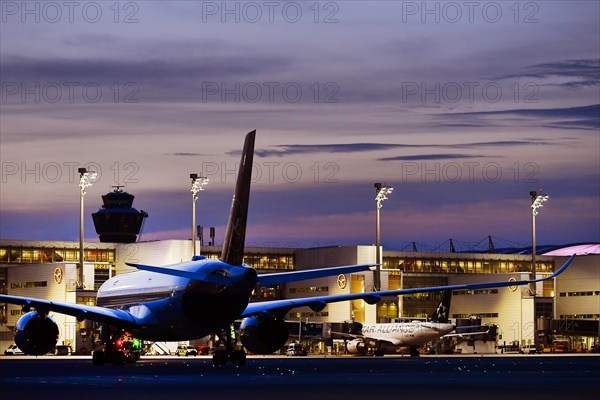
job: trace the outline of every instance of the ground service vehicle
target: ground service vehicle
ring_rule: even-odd
[[[553,341],[552,346],[552,352],[557,353],[565,353],[570,352],[570,343],[568,339],[566,338],[557,338]]]
[[[533,344],[529,344],[529,345],[522,346],[520,352],[523,354],[538,354],[539,352],[538,348]]]
[[[308,355],[308,353],[306,349],[299,343],[291,343],[286,351],[286,355],[289,356],[304,356]]]
[[[176,350],[177,357],[178,356],[197,356],[198,354],[198,350],[194,347],[190,345],[179,345]]]
[[[57,355],[71,355],[73,354],[72,347],[67,345],[58,345],[55,347],[54,354]]]

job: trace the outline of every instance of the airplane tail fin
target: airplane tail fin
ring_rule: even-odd
[[[442,298],[439,304],[436,309],[433,313],[431,319],[433,322],[446,323],[449,321],[449,313],[452,294],[452,290],[447,290],[442,292]]]
[[[227,227],[224,242],[220,259],[223,261],[232,265],[238,265],[242,264],[243,259],[245,239],[251,180],[254,148],[256,129],[246,135],[244,146],[242,153],[240,164]]]

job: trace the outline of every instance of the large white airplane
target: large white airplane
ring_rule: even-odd
[[[455,330],[456,326],[450,323],[448,318],[452,292],[448,290],[443,292],[441,301],[432,314],[430,321],[417,321],[389,323],[363,324],[357,334],[332,332],[332,336],[351,339],[345,346],[350,354],[366,354],[369,348],[374,349],[374,356],[382,356],[386,350],[394,351],[402,347],[409,347],[411,356],[419,355],[417,350],[419,346],[439,338]]]
[[[292,309],[307,306],[316,311],[321,311],[328,303],[361,299],[373,305],[384,296],[457,289],[472,289],[521,285],[555,277],[566,269],[573,257],[551,276],[533,281],[499,282],[409,289],[280,300],[250,303],[250,297],[257,284],[265,286],[367,270],[373,265],[360,265],[258,275],[256,270],[242,262],[243,258],[256,130],[246,135],[221,256],[218,260],[196,257],[191,261],[162,267],[134,264],[140,271],[115,276],[106,281],[98,290],[96,306],[91,306],[0,294],[0,302],[21,305],[26,314],[19,319],[15,327],[15,344],[28,355],[43,355],[53,349],[57,343],[59,330],[49,313],[55,312],[73,316],[79,321],[90,320],[100,324],[100,338],[104,347],[93,352],[93,365],[101,365],[107,362],[123,364],[126,356],[119,345],[125,336],[150,341],[184,341],[203,337],[209,334],[217,334],[225,344],[225,350],[216,352],[213,358],[214,365],[223,365],[229,360],[236,365],[245,364],[246,355],[243,349],[236,349],[230,333],[233,322],[241,318],[240,337],[243,347],[255,354],[269,354],[281,348],[290,337],[283,316]]]
[[[395,352],[401,348],[410,348],[410,356],[419,356],[418,347],[429,342],[445,337],[456,336],[469,336],[485,334],[487,332],[478,332],[450,334],[457,329],[455,325],[449,322],[449,313],[452,294],[452,290],[445,290],[442,295],[442,299],[432,314],[429,321],[422,321],[416,320],[408,322],[368,324],[363,324],[357,334],[348,333],[332,332],[332,336],[351,340],[347,342],[346,347],[350,354],[365,354],[372,348],[374,356],[382,356],[387,351]]]

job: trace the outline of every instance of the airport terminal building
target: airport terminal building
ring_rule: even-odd
[[[491,289],[454,291],[450,312],[452,320],[477,316],[482,322],[498,325],[498,343],[517,342],[523,346],[533,343],[537,334],[538,344],[551,334],[568,337],[573,350],[588,351],[600,338],[600,252],[597,244],[555,249],[536,258],[537,277],[547,276],[566,261],[569,254],[578,253],[568,270],[553,280],[538,283],[534,297],[526,286]],[[162,266],[192,259],[190,240],[168,240],[128,243],[86,243],[84,254],[83,282],[78,282],[79,242],[1,240],[0,245],[0,293],[91,305],[95,304],[96,291],[109,277],[133,271],[126,263],[137,263]],[[502,280],[529,280],[531,265],[531,254],[519,254],[390,251],[383,249],[381,272],[381,290],[473,283]],[[297,323],[298,331],[290,330],[292,337],[315,341],[313,348],[319,351],[327,351],[323,330],[312,333],[311,329],[325,324],[351,322],[372,323],[426,318],[438,304],[440,293],[424,293],[407,296],[389,296],[375,305],[368,305],[362,300],[331,303],[318,312],[306,307],[295,309],[288,313],[286,320]],[[247,247],[244,262],[264,273],[359,264],[376,263],[376,246],[333,246],[317,248],[281,248]],[[256,288],[252,301],[259,301],[374,291],[374,272],[366,271],[273,286]],[[71,345],[76,351],[84,353],[90,350],[91,323],[60,314],[53,315],[60,328],[59,344]],[[19,305],[0,304],[0,348],[4,349],[13,342],[12,331],[17,321],[24,312]],[[208,258],[217,258],[221,251],[220,246],[202,246],[202,254]]]

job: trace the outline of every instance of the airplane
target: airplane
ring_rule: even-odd
[[[452,295],[452,290],[447,290],[442,293],[442,299],[432,314],[429,321],[418,321],[391,323],[361,324],[359,334],[331,332],[333,337],[353,339],[346,343],[346,348],[350,354],[367,354],[369,348],[374,349],[373,354],[377,356],[383,356],[386,351],[395,351],[403,347],[408,347],[411,356],[419,356],[418,350],[419,346],[443,337],[481,335],[487,332],[458,333],[454,334],[449,333],[457,329],[455,325],[449,322],[449,312]]]
[[[126,352],[120,346],[126,337],[149,341],[185,341],[204,337],[210,334],[216,334],[224,344],[213,355],[213,365],[224,366],[229,361],[235,365],[245,365],[246,355],[244,348],[237,348],[231,334],[233,323],[240,319],[239,337],[243,347],[254,354],[270,354],[282,347],[290,336],[283,316],[292,309],[307,306],[314,311],[322,311],[328,303],[361,299],[370,304],[375,304],[384,296],[459,289],[472,289],[523,285],[555,277],[567,268],[574,256],[552,275],[532,281],[496,282],[370,292],[279,300],[250,303],[250,297],[257,284],[267,286],[289,282],[368,270],[376,264],[368,264],[266,274],[258,274],[256,270],[243,262],[256,129],[246,135],[231,206],[222,252],[219,259],[207,259],[203,256],[198,256],[189,261],[167,266],[132,264],[138,271],[114,276],[101,285],[97,293],[96,306],[91,306],[9,295],[0,295],[0,302],[21,305],[24,315],[17,321],[14,332],[15,342],[27,355],[44,355],[55,347],[59,333],[58,326],[48,313],[53,312],[74,316],[79,321],[89,320],[99,325],[101,347],[92,353],[92,365],[114,364],[121,365],[128,361]]]

